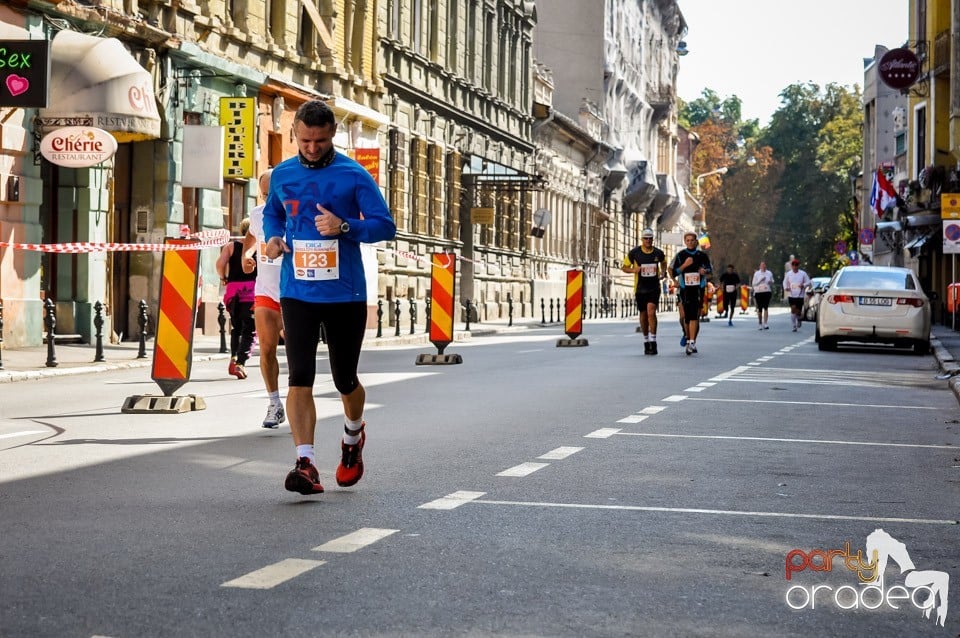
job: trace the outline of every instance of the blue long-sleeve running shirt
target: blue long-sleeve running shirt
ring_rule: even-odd
[[[366,169],[345,155],[337,153],[332,162],[324,168],[309,168],[302,165],[296,156],[277,164],[272,173],[269,193],[263,212],[264,235],[267,241],[272,237],[281,237],[292,251],[282,255],[280,285],[280,297],[310,302],[333,303],[366,300],[366,285],[359,243],[372,243],[394,238],[397,227],[378,186]],[[316,228],[314,219],[319,213],[317,203],[350,224],[349,233],[328,237],[323,237]]]

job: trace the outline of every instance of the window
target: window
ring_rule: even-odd
[[[411,15],[411,37],[412,47],[415,53],[419,54],[423,54],[422,45],[423,47],[422,30],[423,19],[422,10],[422,0],[413,0]]]
[[[225,180],[223,189],[221,191],[221,206],[223,213],[223,227],[229,230],[234,235],[239,234],[240,223],[243,218],[247,216],[246,201],[247,181],[242,181]]]

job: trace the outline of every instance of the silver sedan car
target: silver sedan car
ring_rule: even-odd
[[[931,311],[930,303],[913,271],[907,268],[882,266],[845,266],[835,274],[818,307],[816,326],[816,340],[821,350],[835,350],[839,342],[850,341],[870,343],[887,343],[903,347],[911,347],[916,354],[926,354],[930,347]]]

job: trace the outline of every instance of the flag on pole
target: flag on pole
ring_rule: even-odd
[[[887,179],[882,169],[878,168],[875,173],[870,198],[870,205],[878,217],[882,217],[886,209],[896,204],[896,192],[893,186]]]

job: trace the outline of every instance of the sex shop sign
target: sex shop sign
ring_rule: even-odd
[[[0,40],[0,107],[44,108],[48,106],[49,89],[48,84],[50,73],[50,41],[45,39],[27,40]]]

